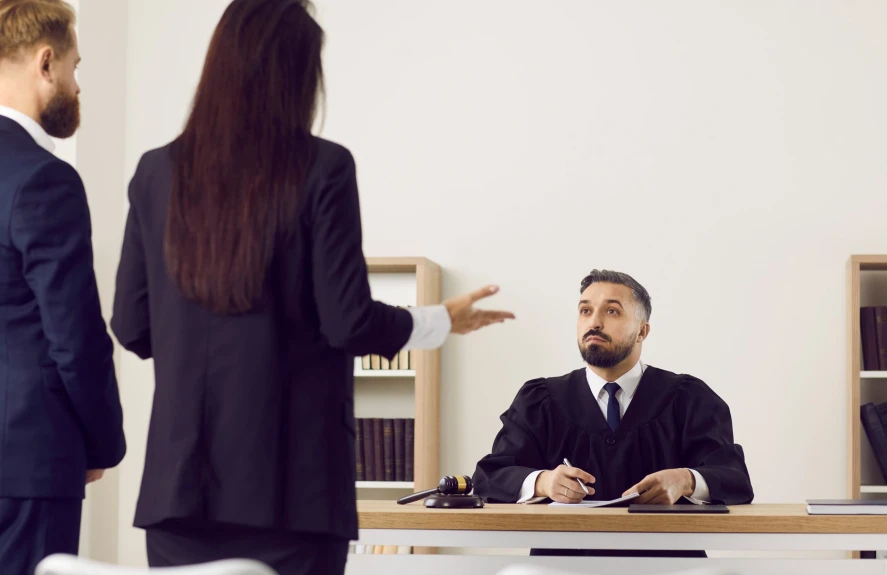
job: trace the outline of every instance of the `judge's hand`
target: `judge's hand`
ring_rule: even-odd
[[[577,478],[587,485],[595,482],[595,478],[581,469],[560,464],[556,469],[549,471],[544,471],[537,476],[535,486],[535,496],[544,496],[560,503],[577,503],[583,500],[586,495],[578,484]],[[594,494],[595,490],[588,486],[589,494]]]
[[[88,484],[99,480],[103,477],[104,471],[103,469],[95,469],[93,470],[88,470],[86,476],[86,484]]]
[[[515,319],[511,312],[474,309],[473,304],[481,299],[491,296],[499,291],[498,286],[487,286],[473,292],[449,299],[443,302],[451,318],[451,333],[466,334],[494,323],[501,323],[508,319]]]
[[[654,504],[673,505],[683,496],[690,497],[695,489],[695,479],[689,469],[667,469],[647,476],[640,482],[624,492],[623,496],[636,492],[641,494],[634,502],[641,504]]]

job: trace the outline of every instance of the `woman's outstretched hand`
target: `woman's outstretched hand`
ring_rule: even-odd
[[[490,285],[466,294],[446,300],[443,304],[449,313],[451,321],[451,333],[460,334],[466,334],[482,328],[494,323],[502,323],[508,319],[514,319],[514,313],[503,311],[493,311],[474,308],[473,304],[482,299],[496,294],[499,290],[498,286]]]

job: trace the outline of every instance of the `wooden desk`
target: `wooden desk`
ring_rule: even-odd
[[[359,501],[358,508],[360,529],[359,544],[478,549],[482,548],[619,549],[737,551],[822,551],[887,550],[887,516],[809,516],[804,505],[752,505],[731,507],[731,513],[722,515],[679,515],[629,514],[626,508],[593,509],[552,507],[545,505],[489,505],[482,509],[462,510],[427,509],[419,502],[404,507],[389,501]],[[664,560],[516,557],[523,563],[589,566],[590,561],[629,573],[657,573],[662,571],[636,571],[639,567],[662,570],[664,565],[684,566],[715,565],[715,559]],[[804,565],[793,563],[792,569],[801,568],[807,573],[887,573],[887,562],[880,560],[809,560]],[[446,563],[457,559],[453,556],[414,557],[408,571],[432,575],[435,565],[446,566],[442,573],[456,568],[483,573],[483,561],[489,569],[490,558],[471,564],[463,554],[457,567]],[[349,573],[369,573],[364,567],[387,557],[386,572],[398,572],[395,562],[399,560],[407,567],[404,556],[358,556],[349,563]],[[768,561],[752,559],[747,572],[767,573]],[[731,572],[744,572],[735,566],[737,560],[730,560]]]

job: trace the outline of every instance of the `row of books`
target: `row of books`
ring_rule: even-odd
[[[361,357],[361,365],[363,370],[407,370],[416,368],[416,363],[414,351],[402,350],[391,360],[377,355],[369,355]]]
[[[349,548],[350,552],[354,554],[397,554],[401,555],[408,554],[412,554],[413,550],[412,546],[368,545],[354,545]]]
[[[863,354],[863,370],[870,371],[887,370],[887,306],[865,306],[860,308],[861,341]]]
[[[355,445],[357,481],[414,481],[414,441],[415,419],[406,419],[361,418],[357,420]]]
[[[887,482],[887,403],[877,405],[869,403],[861,406],[861,419],[863,427],[868,437],[876,459],[886,482]]]

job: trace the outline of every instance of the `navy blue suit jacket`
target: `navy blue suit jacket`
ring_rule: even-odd
[[[86,469],[115,467],[125,454],[121,407],[112,357],[113,347],[102,316],[93,267],[90,218],[84,187],[75,169],[39,146],[18,123],[0,116],[0,498],[83,498]]]

